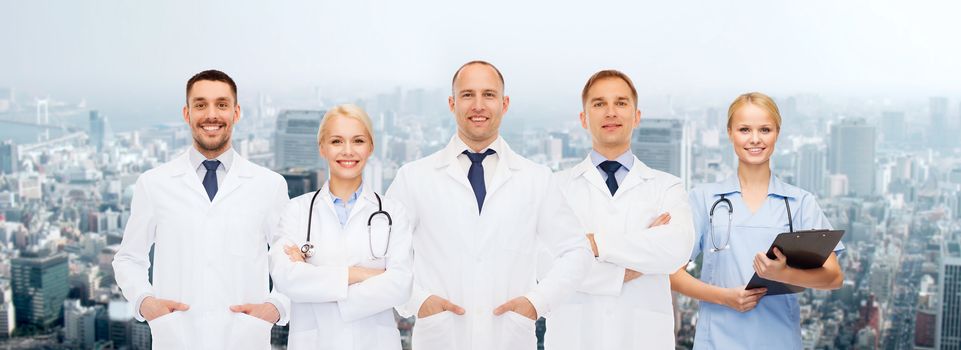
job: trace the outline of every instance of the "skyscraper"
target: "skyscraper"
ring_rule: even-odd
[[[318,151],[317,136],[320,122],[326,111],[312,110],[285,110],[278,115],[275,142],[275,169],[295,168],[316,169],[320,168],[323,163]]]
[[[718,108],[710,107],[705,112],[706,124],[709,129],[719,129],[724,122],[721,117],[721,112]]]
[[[823,146],[816,144],[805,144],[800,147],[798,153],[796,173],[797,185],[801,188],[810,192],[816,195],[821,195],[826,173],[825,169],[826,161],[826,152]]]
[[[16,314],[17,324],[21,325],[28,324],[43,328],[48,328],[58,323],[62,313],[63,303],[69,293],[68,268],[68,259],[66,254],[62,253],[46,255],[41,255],[30,253],[24,253],[21,257],[13,259],[11,265],[11,273],[13,297]]]
[[[132,343],[131,336],[133,325],[137,322],[133,319],[132,312],[132,308],[126,301],[120,300],[111,300],[107,306],[108,326],[109,333],[108,338],[113,343],[115,348],[132,348]]]
[[[308,192],[315,191],[321,187],[326,180],[326,171],[323,172],[314,170],[293,169],[295,170],[284,171],[280,173],[284,178],[287,183],[288,195],[291,199]]]
[[[87,349],[92,348],[96,339],[96,331],[95,324],[97,312],[97,307],[85,307],[80,305],[80,301],[76,299],[70,299],[63,302],[64,312],[64,333],[65,343],[74,346]]]
[[[931,97],[929,102],[930,116],[929,141],[932,146],[944,146],[948,144],[950,140],[955,139],[951,137],[951,126],[947,124],[948,100],[944,97]]]
[[[935,340],[935,349],[961,349],[961,243],[957,240],[949,240],[942,243],[942,255],[939,278],[940,294],[940,300],[937,317],[937,328]]]
[[[876,130],[874,126],[869,125],[862,119],[845,119],[831,127],[831,135],[830,152],[828,157],[829,169],[832,174],[839,174],[847,177],[849,195],[860,196],[870,196],[875,194],[875,174]]]
[[[905,119],[904,112],[890,111],[882,112],[881,122],[880,124],[884,142],[887,143],[894,143],[903,142],[905,138]]]
[[[12,140],[8,140],[0,143],[0,174],[12,174],[18,171],[19,156],[18,155],[18,147]]]
[[[98,151],[102,151],[109,138],[109,130],[107,118],[95,110],[89,112],[90,132],[90,142]]]
[[[666,172],[681,178],[686,187],[690,185],[691,152],[689,139],[690,131],[684,121],[675,119],[642,119],[641,124],[635,129],[631,148],[633,153],[648,166],[654,169]]]
[[[12,291],[10,285],[5,281],[0,282],[0,339],[5,339],[10,337],[15,329],[16,323],[15,314],[15,310],[12,299]]]

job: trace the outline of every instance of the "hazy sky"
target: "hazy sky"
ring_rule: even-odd
[[[961,96],[961,45],[957,45],[961,4],[950,1],[693,1],[640,3],[583,1],[568,4],[507,1],[460,2],[442,1],[206,1],[50,1],[0,0],[0,87],[11,87],[28,94],[50,94],[66,99],[85,97],[91,105],[144,105],[147,110],[182,104],[184,82],[195,72],[208,68],[222,69],[236,78],[242,94],[263,91],[276,95],[310,92],[315,86],[332,95],[362,97],[400,85],[407,87],[446,87],[454,70],[463,62],[477,58],[490,60],[503,70],[514,104],[538,104],[546,108],[578,108],[580,90],[587,77],[599,68],[619,68],[632,76],[644,96],[724,96],[725,100],[750,89],[777,94],[809,93],[854,95]]]

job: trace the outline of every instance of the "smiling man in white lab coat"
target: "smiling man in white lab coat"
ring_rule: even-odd
[[[240,118],[236,83],[222,71],[208,70],[193,76],[187,83],[187,104],[183,109],[183,117],[192,132],[194,146],[182,155],[141,175],[135,185],[130,218],[126,225],[121,246],[113,262],[117,283],[126,298],[134,304],[136,320],[146,320],[151,328],[153,349],[270,349],[270,330],[273,324],[286,324],[289,300],[281,294],[269,293],[267,245],[274,238],[270,234],[288,200],[286,181],[280,176],[243,158],[231,148],[232,127]],[[152,279],[148,278],[151,245],[154,251]]]
[[[673,314],[669,275],[687,262],[694,240],[692,218],[683,183],[677,177],[648,167],[631,152],[631,136],[641,120],[641,114],[637,107],[637,91],[628,76],[616,70],[604,70],[592,75],[582,91],[581,125],[591,133],[593,149],[583,161],[572,168],[555,174],[558,183],[586,231],[596,258],[592,263],[591,270],[573,298],[546,315],[545,349],[674,349]]]
[[[456,120],[457,132],[443,150],[401,167],[387,194],[405,204],[411,219],[414,254],[414,289],[410,304],[399,308],[401,315],[418,315],[413,331],[413,348],[419,350],[535,349],[535,320],[571,295],[588,270],[591,259],[590,249],[574,216],[559,190],[551,182],[550,169],[534,163],[513,152],[499,135],[500,120],[509,107],[509,98],[505,96],[503,76],[492,64],[473,60],[463,66],[454,74],[449,107]],[[536,242],[547,246],[554,259],[554,268],[538,281],[536,277]]]

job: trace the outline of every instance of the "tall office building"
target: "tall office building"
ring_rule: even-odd
[[[578,158],[582,157],[571,144],[571,135],[566,132],[551,132],[550,134],[551,138],[555,139],[560,140],[562,150],[560,155],[564,158]]]
[[[99,151],[102,151],[110,138],[110,132],[107,118],[94,109],[89,114],[90,143]]]
[[[130,321],[130,343],[132,349],[151,349],[152,335],[151,336],[149,325],[145,322]]]
[[[64,322],[64,336],[65,344],[85,349],[92,348],[96,340],[96,325],[97,307],[85,307],[80,305],[80,301],[76,299],[70,299],[63,302]]]
[[[327,171],[294,169],[292,170],[284,171],[280,173],[284,178],[287,183],[288,195],[291,199],[308,192],[315,191],[321,187],[326,180]]]
[[[13,304],[11,287],[7,281],[2,281],[0,284],[0,340],[9,338],[12,334],[16,327],[15,309]]]
[[[937,317],[937,312],[932,310],[921,307],[919,307],[915,314],[914,337],[914,350],[919,350],[934,349],[935,338]]]
[[[931,97],[929,101],[930,122],[929,135],[929,144],[933,146],[945,146],[949,144],[951,140],[955,139],[952,134],[951,130],[953,126],[948,124],[948,100],[944,97]]]
[[[132,347],[131,337],[132,325],[137,322],[133,319],[133,311],[131,305],[124,300],[113,300],[108,303],[107,307],[108,329],[109,333],[107,337],[114,345],[118,349],[128,348]]]
[[[712,129],[719,129],[724,123],[721,116],[721,111],[716,108],[712,107],[705,110],[705,115],[707,128]]]
[[[11,140],[0,142],[0,174],[12,174],[18,172],[18,168],[19,158],[17,145]]]
[[[31,253],[23,253],[22,257],[14,258],[11,263],[11,272],[13,299],[16,312],[17,325],[29,324],[42,328],[48,328],[58,323],[62,315],[63,303],[69,293],[68,266],[68,260],[67,255],[63,253],[38,255]]]
[[[800,147],[798,152],[796,174],[795,174],[798,187],[808,191],[816,195],[822,194],[823,184],[825,183],[826,173],[825,169],[826,161],[826,151],[822,145],[816,144],[805,144]]]
[[[875,194],[876,170],[875,162],[876,152],[876,130],[874,126],[869,125],[862,119],[845,119],[831,127],[831,136],[830,151],[828,157],[828,168],[832,174],[846,175],[848,182],[848,194],[856,196],[870,196]]]
[[[939,278],[940,294],[940,302],[938,308],[935,344],[935,349],[954,350],[961,350],[961,241],[955,240],[950,240],[942,243],[942,254]]]
[[[882,113],[880,125],[884,143],[894,143],[903,142],[905,139],[905,116],[904,112],[896,111],[888,111]]]
[[[690,185],[691,160],[690,139],[690,129],[683,120],[673,119],[642,119],[640,125],[635,129],[632,144],[632,152],[643,162],[648,166],[654,169],[666,172],[681,178],[686,187]]]
[[[318,151],[317,136],[320,122],[326,111],[312,110],[285,110],[278,115],[274,149],[276,169],[300,168],[309,169],[319,169],[323,163]]]

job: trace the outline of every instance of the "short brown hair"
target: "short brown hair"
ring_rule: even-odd
[[[631,79],[624,73],[620,71],[612,69],[608,69],[606,70],[602,70],[594,74],[589,78],[582,91],[582,106],[586,104],[588,95],[589,89],[600,80],[616,78],[624,81],[629,86],[636,109],[638,102],[637,91]]]
[[[502,85],[502,90],[504,90],[505,84],[504,78],[502,74],[497,67],[490,63],[486,61],[480,60],[473,60],[462,65],[455,73],[452,78],[452,84],[451,82],[452,90],[452,94],[453,92],[453,86],[460,72],[466,67],[470,65],[477,64],[485,65],[491,67],[497,74],[500,81]],[[451,95],[457,95],[453,94]]]
[[[731,104],[728,111],[727,129],[731,129],[733,116],[742,106],[749,104],[755,105],[767,111],[774,120],[777,131],[780,131],[782,120],[778,107],[772,98],[760,92],[750,92],[738,96]]]
[[[192,76],[188,81],[186,87],[186,93],[188,100],[189,98],[189,94],[191,89],[196,82],[204,80],[209,81],[217,81],[225,83],[229,85],[233,94],[234,99],[234,103],[237,103],[237,87],[234,81],[230,76],[223,72],[218,70],[206,70]],[[187,102],[189,105],[189,99]]]

